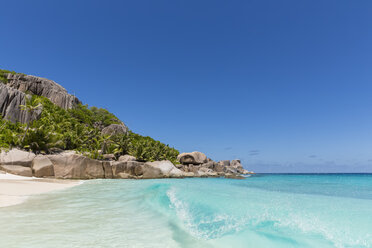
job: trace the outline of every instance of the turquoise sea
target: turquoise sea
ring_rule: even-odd
[[[61,191],[32,197],[23,204],[0,209],[0,248],[22,247],[33,248],[151,247],[235,247],[269,248],[310,247],[372,247],[372,175],[367,174],[291,175],[277,175],[264,174],[250,177],[244,180],[222,179],[174,179],[152,180],[92,180],[76,187]]]

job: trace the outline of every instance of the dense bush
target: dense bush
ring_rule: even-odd
[[[99,159],[105,154],[113,153],[117,156],[128,154],[135,156],[138,160],[147,161],[161,160],[165,159],[175,162],[179,151],[151,138],[130,132],[128,134],[111,136],[101,134],[101,129],[111,124],[117,124],[121,123],[119,119],[106,110],[94,107],[90,108],[86,105],[79,105],[75,108],[70,110],[65,110],[55,105],[46,98],[34,95],[23,108],[29,111],[40,106],[42,109],[41,116],[36,120],[32,120],[27,124],[15,123],[0,119],[0,147],[10,148],[15,147],[32,150],[37,153],[49,153],[56,149],[71,150],[75,150],[94,158]]]

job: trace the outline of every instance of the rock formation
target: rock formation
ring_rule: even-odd
[[[6,74],[8,81],[6,84],[0,82],[0,113],[2,117],[16,123],[18,121],[23,123],[27,122],[30,118],[29,114],[25,111],[21,110],[19,106],[25,104],[27,95],[26,92],[40,96],[43,96],[47,98],[55,104],[65,109],[68,109],[73,107],[80,102],[76,97],[67,93],[66,89],[65,89],[54,81],[38,77],[21,74],[11,74]]]
[[[7,86],[18,90],[22,92],[29,92],[36,95],[45,97],[58,106],[62,108],[67,109],[73,108],[77,104],[81,102],[74,96],[67,93],[67,90],[60,85],[55,82],[51,80],[39,77],[29,75],[19,74],[12,74],[8,73],[7,76],[8,81]]]
[[[177,178],[191,175],[190,174],[184,175],[184,172],[175,167],[170,161],[143,162],[133,161],[134,157],[130,156],[122,156],[122,161],[102,161],[89,158],[74,151],[65,151],[57,154],[47,155],[36,155],[31,152],[24,151],[17,149],[13,149],[9,151],[2,151],[0,154],[0,170],[13,174],[22,176],[49,177],[64,179],[85,179],[108,178],[131,178],[135,179],[166,178]]]
[[[2,151],[0,154],[0,169],[1,169],[9,173],[22,176],[32,176],[32,162],[35,157],[35,154],[30,152],[23,151],[18,149],[13,149],[8,152]]]
[[[231,178],[240,178],[240,174],[248,174],[252,173],[246,170],[245,170],[241,164],[240,160],[223,160],[218,162],[208,159],[206,155],[200,152],[195,152],[188,153],[183,153],[178,156],[178,161],[182,164],[178,168],[185,172],[191,172],[196,175],[213,177],[214,176],[225,176]]]
[[[37,177],[52,177],[55,175],[54,170],[53,164],[50,159],[46,156],[42,155],[39,155],[35,157],[32,162],[32,171],[34,176]]]
[[[182,164],[202,164],[207,162],[207,158],[206,155],[200,152],[194,151],[195,152],[187,153],[183,153],[178,155],[177,160]]]
[[[18,121],[24,123],[28,121],[29,119],[28,113],[25,111],[21,110],[20,105],[24,105],[26,100],[26,94],[22,92],[12,88],[4,84],[0,83],[0,113],[2,117],[11,121],[14,122]]]
[[[107,135],[111,135],[126,134],[128,132],[128,128],[126,127],[124,123],[120,123],[122,124],[112,124],[102,129],[102,134]]]

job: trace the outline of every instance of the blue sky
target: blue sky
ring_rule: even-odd
[[[2,1],[0,20],[1,34],[1,54],[0,67],[55,80],[87,104],[107,108],[127,124],[134,131],[170,144],[183,152],[201,150],[214,160],[241,158],[246,168],[261,172],[372,172],[372,0],[346,1],[341,0],[303,1],[294,0],[226,1],[142,1]]]

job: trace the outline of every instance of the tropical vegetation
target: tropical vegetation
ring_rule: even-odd
[[[108,135],[102,134],[101,130],[111,124],[121,124],[121,121],[114,115],[105,109],[93,107],[90,108],[86,105],[79,104],[75,108],[68,110],[59,107],[43,96],[29,95],[25,105],[21,106],[22,110],[27,111],[29,118],[28,123],[14,123],[0,118],[0,147],[9,149],[15,147],[32,151],[36,153],[51,153],[63,150],[74,150],[93,158],[98,159],[102,159],[105,154],[113,154],[117,157],[127,154],[134,156],[141,161],[169,160],[175,163],[179,151],[149,137],[145,137],[130,131],[126,134]]]

